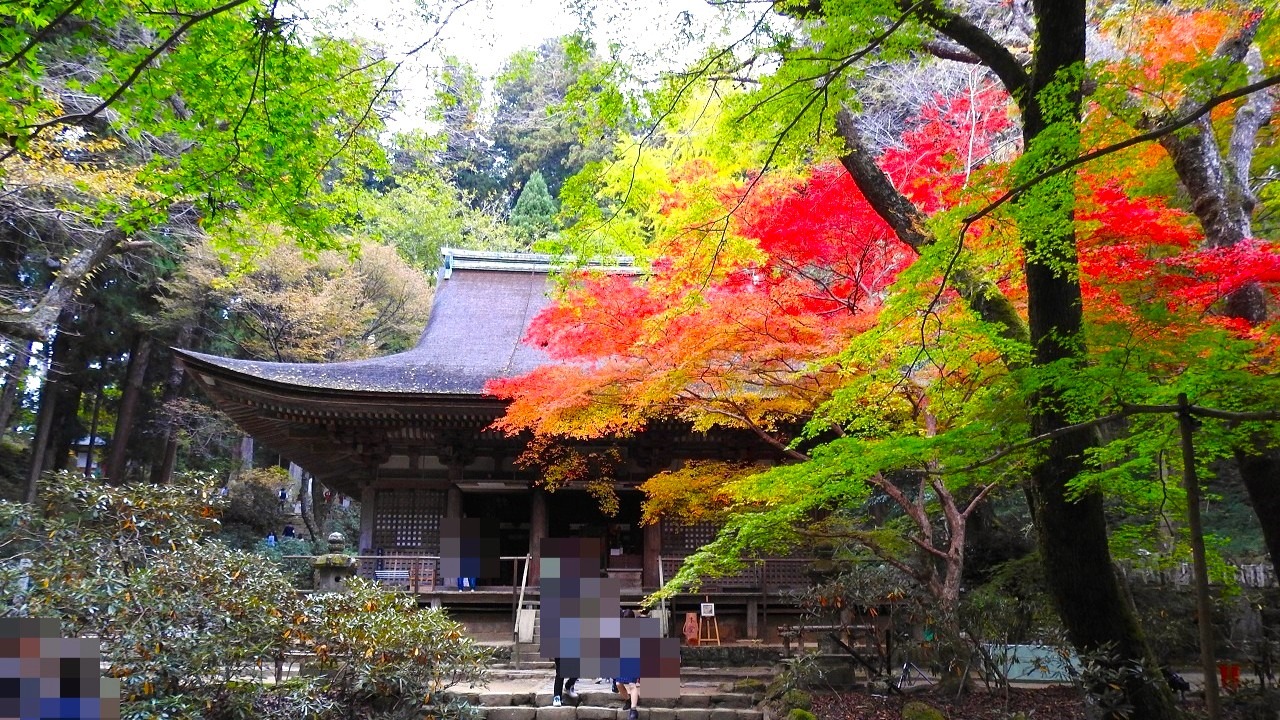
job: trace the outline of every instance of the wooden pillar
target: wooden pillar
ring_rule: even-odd
[[[360,501],[361,503],[360,536],[359,548],[360,554],[373,553],[373,534],[375,513],[377,509],[375,506],[376,492],[371,483],[366,482],[361,485]]]
[[[656,588],[660,585],[659,569],[661,546],[661,521],[643,526],[642,549],[642,588]]]
[[[755,598],[749,598],[747,602],[746,614],[747,632],[748,639],[757,639],[759,635],[758,621],[759,601]]]
[[[445,518],[463,518],[463,493],[456,481],[447,489],[446,498]],[[454,473],[450,470],[451,481]]]
[[[531,558],[529,573],[529,585],[533,586],[538,584],[540,564],[541,542],[548,534],[548,513],[546,492],[540,488],[532,488],[531,493],[530,514],[529,551]]]

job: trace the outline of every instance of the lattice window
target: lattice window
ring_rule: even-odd
[[[662,526],[662,555],[673,556],[687,556],[714,540],[719,529],[718,525],[706,521],[689,525],[684,525],[671,521],[663,521]]]
[[[428,555],[439,554],[440,519],[445,514],[446,492],[439,490],[411,489],[377,490],[375,498],[373,541],[374,548],[389,550],[395,548],[407,548],[419,550]]]
[[[813,583],[810,573],[813,561],[809,558],[770,558],[764,564],[764,580],[770,590],[799,589],[810,587]]]

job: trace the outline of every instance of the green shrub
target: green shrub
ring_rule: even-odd
[[[416,712],[418,718],[425,714],[444,714],[450,701],[445,692],[453,685],[480,683],[492,652],[463,635],[463,628],[440,609],[418,607],[415,596],[385,589],[360,578],[351,578],[344,593],[326,593],[310,595],[306,606],[308,645],[314,652],[320,669],[330,671],[328,689],[341,702],[391,712]]]
[[[69,473],[47,477],[37,507],[0,502],[0,544],[14,554],[0,561],[0,606],[7,615],[60,618],[65,635],[99,636],[107,674],[120,679],[124,718],[205,717],[217,720],[347,717],[348,711],[367,718],[433,715],[454,718],[466,710],[441,696],[453,685],[480,681],[488,656],[441,611],[418,609],[414,598],[355,581],[349,594],[301,597],[269,557],[230,548],[208,536],[215,529],[222,499],[207,478],[181,478],[164,487],[142,483],[113,488]],[[253,679],[270,677],[291,652],[313,651],[327,673],[269,687]],[[16,559],[32,560],[24,574]]]
[[[812,706],[812,699],[808,692],[797,689],[792,689],[785,692],[780,699],[780,703],[784,709],[795,709],[810,710]]]
[[[816,716],[810,711],[798,708],[792,708],[786,716],[786,720],[817,720]]]
[[[312,569],[313,565],[311,558],[297,556],[313,556],[317,554],[323,554],[326,550],[317,551],[316,546],[302,538],[281,538],[273,545],[269,545],[265,540],[261,540],[253,547],[253,551],[271,561],[296,589],[311,589],[313,585]]]
[[[278,493],[280,488],[289,485],[291,481],[286,470],[277,467],[251,469],[229,484],[222,504],[221,519],[222,523],[221,536],[228,544],[241,549],[251,549],[271,533],[279,533],[292,509],[282,506]]]
[[[939,710],[925,703],[917,701],[911,701],[904,704],[901,713],[902,720],[945,720],[946,716]]]

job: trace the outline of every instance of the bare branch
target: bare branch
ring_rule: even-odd
[[[1011,52],[984,30],[962,16],[934,1],[926,5],[919,13],[923,21],[931,27],[970,51],[995,73],[1007,90],[1020,104],[1024,102],[1021,91],[1029,84],[1030,78],[1020,60]]]

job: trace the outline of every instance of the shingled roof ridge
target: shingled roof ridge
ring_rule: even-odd
[[[526,252],[507,252],[445,247],[440,249],[442,256],[441,279],[448,280],[455,269],[540,273],[549,273],[554,270],[572,268],[579,264],[574,256]],[[607,262],[597,260],[585,262],[585,267],[595,271],[613,274],[640,274],[642,269],[634,265],[633,257],[619,256]]]

